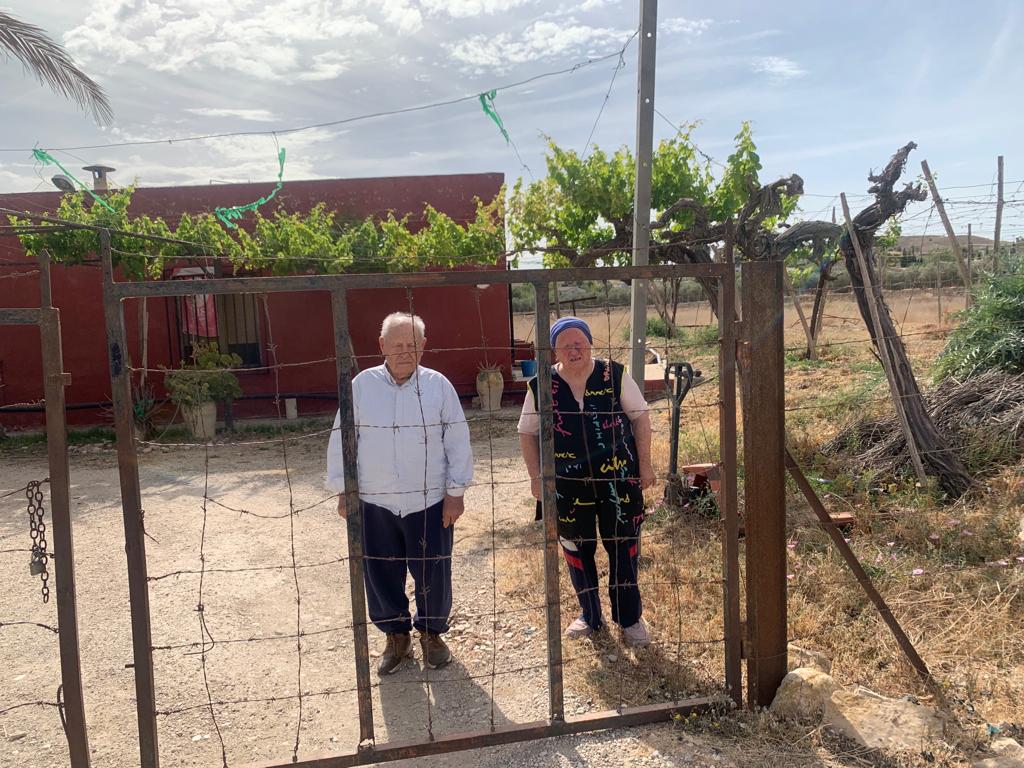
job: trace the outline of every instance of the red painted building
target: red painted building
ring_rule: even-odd
[[[238,375],[245,396],[234,406],[238,417],[275,414],[274,392],[298,399],[299,414],[328,413],[336,408],[334,349],[329,293],[315,291],[268,295],[265,309],[261,298],[250,294],[192,299],[149,299],[148,368],[177,367],[196,336],[218,340],[221,348],[239,353],[250,368]],[[388,312],[414,310],[427,324],[428,345],[423,364],[446,373],[462,396],[475,395],[475,376],[485,357],[482,338],[486,339],[488,362],[500,364],[507,379],[513,362],[509,287],[493,285],[486,288],[446,287],[416,289],[410,297],[404,289],[353,290],[349,296],[350,329],[360,369],[381,363],[377,341],[381,321]],[[501,174],[461,175],[287,182],[277,198],[287,212],[305,212],[321,201],[344,217],[384,216],[390,211],[415,223],[427,203],[462,224],[475,216],[475,199],[492,200],[504,182]],[[71,425],[109,423],[109,385],[100,269],[95,265],[54,266],[52,271],[53,301],[61,314],[65,371],[72,375],[67,397]],[[0,326],[0,425],[11,429],[42,425],[42,408],[17,405],[42,399],[42,368],[37,328]],[[255,200],[269,191],[271,184],[232,184],[135,190],[130,214],[160,216],[173,225],[183,213],[198,213]],[[34,269],[15,237],[0,237],[0,307],[38,307],[38,275],[14,276]],[[56,210],[60,192],[0,195],[0,207],[42,214]],[[141,360],[138,302],[131,300],[124,305],[132,364]],[[177,279],[201,272],[201,268],[167,273],[164,279]],[[269,371],[271,340],[281,369]],[[506,269],[504,262],[485,268]],[[149,379],[160,382],[159,372]]]

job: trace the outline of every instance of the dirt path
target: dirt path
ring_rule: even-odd
[[[281,445],[270,438],[255,444],[157,448],[140,456],[147,542],[161,759],[164,766],[221,765],[221,738],[230,764],[291,758],[298,730],[300,755],[349,751],[358,741],[345,528],[322,484],[324,436],[288,440],[286,476]],[[492,523],[495,545],[538,537],[514,431],[515,412],[506,409],[488,437],[486,424],[473,425],[477,485],[467,493],[467,513],[457,530],[451,643],[456,662],[426,676],[417,663],[408,665],[373,690],[377,740],[422,739],[439,734],[542,719],[546,713],[546,656],[539,584],[535,609],[504,611],[504,574],[492,575]],[[138,764],[128,596],[116,460],[110,446],[72,449],[72,491],[84,684],[94,766],[125,768]],[[54,700],[59,678],[56,637],[34,625],[0,628],[1,708],[24,701]],[[555,765],[607,764],[609,748],[640,759],[651,751],[631,734],[619,748],[604,734],[418,761],[416,765],[517,765],[525,752],[545,757],[532,763]],[[34,706],[0,716],[0,764],[30,768],[66,764],[66,749],[55,708]],[[0,594],[0,619],[56,624],[54,603],[41,604],[38,579],[29,577],[25,553],[0,554],[4,588]],[[1,494],[47,474],[44,456],[37,453],[4,456]],[[17,496],[0,500],[0,549],[26,546],[23,500]],[[583,713],[595,706],[569,687],[566,693],[567,711]],[[198,646],[207,641],[206,675],[217,718],[211,718]],[[299,730],[299,669],[295,633],[301,610],[301,726]],[[202,510],[207,460],[210,503]],[[371,650],[380,646],[380,634],[370,627]],[[206,626],[204,636],[197,607],[201,599]],[[429,711],[423,679],[431,681]],[[289,518],[289,480],[292,508],[304,510]],[[299,570],[292,571],[292,537]]]

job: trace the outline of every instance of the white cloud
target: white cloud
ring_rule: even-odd
[[[536,2],[536,0],[420,0],[421,7],[431,15],[447,15],[454,18],[472,18],[480,16],[506,12],[522,6]]]
[[[135,64],[152,70],[177,74],[209,68],[237,72],[262,80],[331,79],[345,70],[343,55],[330,50],[341,44],[348,48],[380,36],[384,25],[389,33],[406,34],[419,30],[421,18],[409,0],[389,0],[376,4],[360,3],[356,0],[285,0],[260,7],[247,0],[219,0],[213,3],[201,0],[116,0],[95,6],[82,23],[65,34],[64,42],[75,57],[92,66]]]
[[[599,9],[610,4],[614,0],[584,0],[577,8],[577,10],[586,12]]]
[[[703,18],[701,19],[690,19],[683,17],[673,17],[665,20],[659,24],[659,29],[662,34],[668,34],[679,33],[696,36],[701,34],[709,29],[714,23],[712,19]]]
[[[114,182],[124,185],[137,181],[141,186],[152,186],[209,184],[211,179],[274,183],[278,172],[277,147],[272,138],[264,136],[234,136],[212,139],[204,142],[178,145],[173,163],[153,156],[148,151],[98,161],[114,164],[119,169],[114,176]],[[333,157],[332,148],[347,131],[320,128],[280,137],[280,145],[287,150],[283,181],[325,177],[323,163]],[[135,136],[141,141],[147,136]]]
[[[244,120],[258,122],[272,122],[280,119],[267,109],[242,109],[220,108],[188,108],[183,111],[201,116],[208,117],[232,117]]]
[[[566,56],[590,53],[607,53],[610,46],[619,45],[629,36],[629,31],[581,24],[570,18],[561,23],[546,20],[536,21],[529,26],[518,36],[502,33],[490,38],[485,35],[475,35],[446,47],[453,59],[478,72],[490,71],[503,72],[516,65]]]
[[[409,35],[420,31],[423,25],[422,15],[419,9],[409,0],[378,0],[376,5],[386,24],[391,30],[400,35]]]
[[[751,64],[753,71],[759,73],[764,73],[776,78],[783,80],[795,78],[803,75],[807,72],[796,62],[788,58],[776,56],[767,56],[754,59]]]
[[[314,55],[311,67],[295,76],[298,80],[311,81],[331,80],[337,77],[348,69],[350,64],[350,57],[344,53],[334,52],[327,52],[320,54]]]

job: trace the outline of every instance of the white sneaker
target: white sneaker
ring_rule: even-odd
[[[565,631],[566,636],[572,639],[584,639],[593,635],[595,630],[581,618],[576,618]]]
[[[623,636],[625,641],[628,646],[636,648],[650,646],[651,640],[647,629],[642,619],[633,625],[622,629]]]

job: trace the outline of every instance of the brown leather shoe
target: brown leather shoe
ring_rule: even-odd
[[[423,653],[424,663],[432,669],[438,669],[448,664],[452,658],[450,650],[440,635],[435,633],[425,632],[420,633],[420,642]]]
[[[378,666],[378,674],[382,676],[393,672],[408,658],[413,657],[410,634],[406,633],[387,633],[386,638],[386,645]]]

